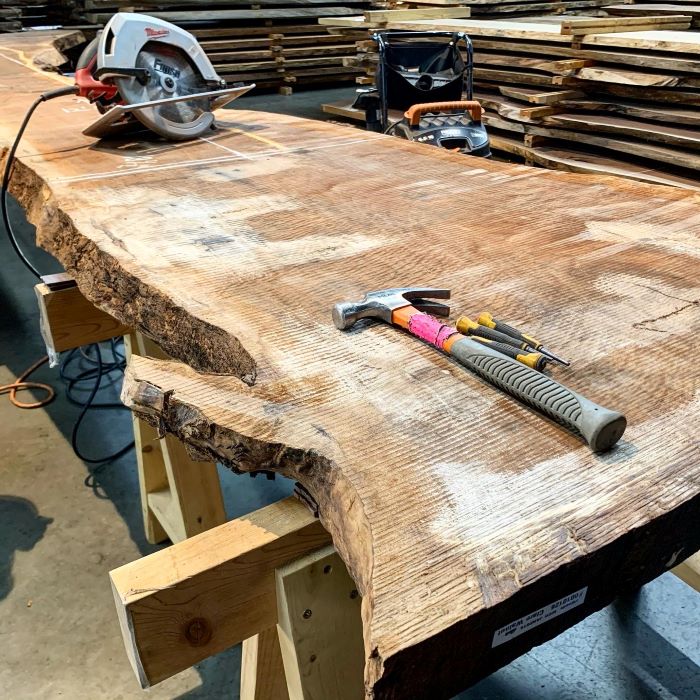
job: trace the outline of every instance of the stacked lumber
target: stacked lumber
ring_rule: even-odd
[[[696,28],[700,27],[700,0],[680,0],[669,3],[658,2],[658,0],[637,0],[631,4],[612,4],[606,5],[603,9],[605,13],[612,16],[631,17],[642,17],[652,15],[660,16],[663,15],[688,15],[692,17],[692,22],[691,27]]]
[[[669,30],[636,31],[639,20],[669,26],[690,24],[688,18],[616,18],[611,18],[618,32],[602,25],[603,18],[541,18],[516,22],[471,20],[410,21],[388,22],[388,28],[407,30],[443,30],[466,31],[474,45],[476,98],[482,102],[494,152],[530,163],[569,171],[604,172],[646,181],[700,187],[700,32]],[[353,65],[364,67],[366,74],[358,82],[373,83],[377,60],[375,44],[366,37],[359,45]],[[323,107],[327,112],[355,118],[363,116],[336,104]],[[365,24],[365,18],[354,18],[355,22]]]
[[[387,9],[398,10],[420,10],[456,8],[466,8],[471,11],[471,15],[483,19],[500,19],[515,18],[528,15],[559,15],[563,13],[575,13],[584,12],[588,14],[594,14],[600,12],[602,7],[615,1],[620,2],[632,2],[632,0],[398,0],[394,0]]]
[[[63,0],[71,5],[67,7],[68,21],[104,25],[119,8],[143,12],[183,27],[196,36],[220,75],[229,82],[254,82],[260,87],[284,87],[288,93],[292,86],[354,80],[363,71],[343,65],[343,59],[355,55],[354,37],[342,35],[319,26],[318,17],[340,17],[353,15],[369,6],[369,0],[216,0],[206,3],[195,0],[179,0],[165,4],[159,0],[142,0],[136,4],[111,0]]]
[[[46,25],[49,23],[49,6],[46,1],[38,0],[0,0],[0,32],[6,32],[19,31],[25,28]]]

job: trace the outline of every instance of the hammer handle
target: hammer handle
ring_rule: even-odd
[[[542,413],[585,440],[592,450],[597,452],[609,449],[620,439],[626,427],[626,418],[621,414],[598,405],[549,377],[466,336],[439,320],[408,306],[394,311],[391,322],[406,329],[415,336],[450,354],[460,363],[483,379]]]
[[[597,452],[609,449],[620,439],[626,427],[626,418],[618,412],[600,406],[549,377],[468,338],[459,333],[460,337],[452,336],[444,349],[463,365],[481,377],[580,436]]]

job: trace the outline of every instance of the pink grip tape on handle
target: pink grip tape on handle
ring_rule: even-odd
[[[412,315],[408,324],[408,330],[414,335],[442,350],[445,342],[448,338],[458,332],[455,328],[444,324],[440,321],[429,315],[421,313]]]

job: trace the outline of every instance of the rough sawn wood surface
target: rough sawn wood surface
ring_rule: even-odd
[[[206,140],[171,145],[148,138],[100,144],[79,133],[97,114],[86,102],[68,98],[40,106],[20,150],[12,188],[37,226],[38,243],[64,263],[87,297],[120,320],[146,333],[184,364],[134,357],[123,389],[126,403],[200,452],[241,470],[274,470],[300,481],[318,501],[322,520],[363,595],[367,695],[385,698],[445,697],[665,569],[700,547],[699,379],[697,337],[700,330],[700,210],[694,193],[598,176],[579,176],[479,160],[331,124],[243,110],[222,113],[220,130]],[[616,450],[597,456],[576,439],[482,382],[436,351],[386,325],[364,322],[344,333],[331,326],[331,305],[372,289],[417,284],[451,287],[454,316],[487,310],[544,338],[551,348],[572,360],[572,368],[551,370],[570,387],[628,415],[629,428]],[[34,47],[4,36],[0,41],[1,143],[7,146],[33,96],[57,83],[24,64]],[[586,586],[585,604],[503,645],[491,648],[495,629]]]

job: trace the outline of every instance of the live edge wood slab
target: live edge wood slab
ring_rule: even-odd
[[[181,363],[134,357],[127,374],[123,399],[140,415],[184,440],[196,453],[242,471],[271,470],[299,480],[319,503],[320,517],[361,592],[366,657],[365,682],[368,698],[445,698],[689,556],[700,547],[700,376],[696,344],[700,326],[700,201],[695,193],[603,177],[573,175],[475,159],[326,123],[240,109],[221,113],[219,130],[205,140],[170,145],[147,136],[99,143],[80,134],[96,114],[94,107],[70,98],[41,105],[21,147],[11,187],[37,226],[37,242],[61,261],[87,298],[127,325],[148,334]],[[600,456],[566,433],[470,375],[437,351],[386,325],[364,321],[347,333],[332,328],[331,303],[360,297],[366,290],[415,284],[451,287],[455,314],[488,311],[544,337],[552,348],[573,361],[570,370],[551,370],[570,387],[628,415],[629,428],[616,449]],[[26,66],[28,56],[54,41],[49,37],[0,38],[1,143],[8,145],[33,97],[60,81]],[[553,603],[546,614],[520,619]]]

